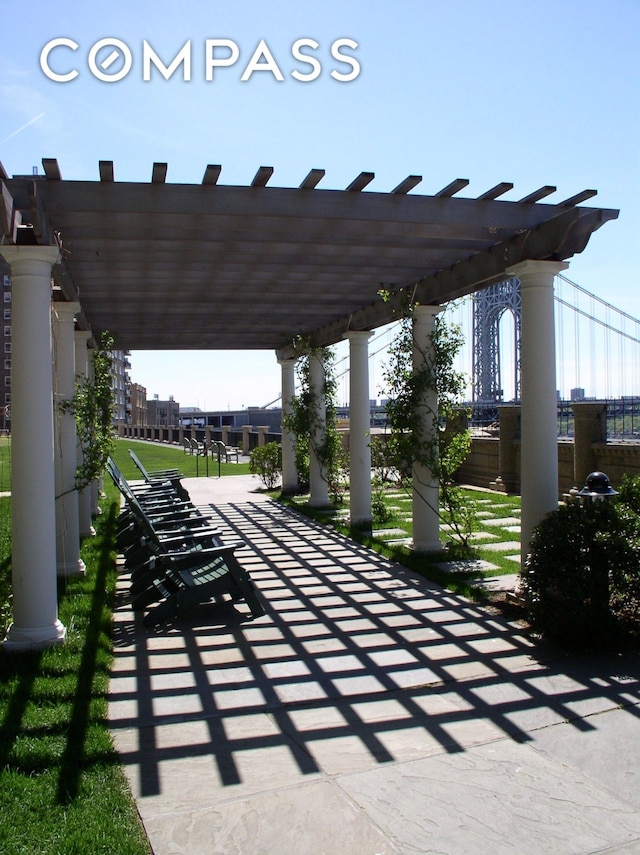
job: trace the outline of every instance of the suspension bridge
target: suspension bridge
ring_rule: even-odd
[[[562,275],[558,275],[555,282],[556,380],[559,401],[604,400],[615,402],[616,408],[625,407],[637,416],[633,423],[640,425],[640,320]],[[449,323],[459,325],[466,343],[457,359],[455,368],[469,378],[466,392],[467,402],[478,407],[518,401],[520,396],[520,304],[519,279],[510,279],[484,289],[469,297],[450,303],[446,308],[445,317]],[[389,361],[389,347],[398,333],[399,322],[378,330],[370,340],[370,370],[372,401],[384,396],[383,383],[384,367]],[[336,370],[339,403],[347,407],[349,398],[349,379],[348,356],[337,351]]]

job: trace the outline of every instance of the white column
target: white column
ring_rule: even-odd
[[[78,497],[79,507],[79,532],[81,538],[96,536],[96,531],[92,523],[92,502],[90,489],[88,487],[79,491]],[[81,382],[86,380],[88,376],[88,342],[91,337],[91,331],[75,331],[75,353],[76,375]],[[77,447],[78,465],[82,465],[83,457],[83,450],[79,442]]]
[[[442,547],[439,537],[439,483],[437,477],[430,468],[420,463],[413,463],[413,546],[416,551],[425,552],[439,551]],[[414,308],[413,319],[413,372],[419,372],[425,364],[433,361],[433,349],[432,334],[435,328],[436,317],[443,310],[439,306],[419,305]],[[418,407],[425,440],[437,436],[438,426],[438,400],[436,390],[427,389]]]
[[[569,266],[564,262],[527,260],[507,270],[507,275],[519,277],[521,284],[521,496],[521,547],[522,567],[528,554],[532,530],[545,515],[558,507],[558,463],[557,406],[554,305],[554,277]]]
[[[368,342],[372,332],[366,331],[347,332],[346,337],[349,341],[350,370],[349,431],[350,463],[350,524],[361,527],[371,527],[372,515],[370,420]]]
[[[326,403],[324,387],[325,383],[324,367],[321,355],[314,352],[309,356],[309,374],[311,406],[313,407],[310,446],[310,494],[309,505],[313,507],[326,507],[330,505],[328,490],[328,482],[324,467],[316,452],[316,448],[322,447],[325,441],[326,433]]]
[[[287,494],[296,492],[298,485],[298,477],[295,452],[296,436],[285,426],[286,418],[292,414],[292,402],[295,395],[295,359],[278,360],[281,370],[282,404],[282,491]]]
[[[80,556],[80,537],[78,492],[76,488],[76,475],[78,454],[75,415],[71,412],[63,412],[60,407],[74,398],[76,383],[74,327],[75,317],[81,307],[77,302],[54,302],[52,306],[53,328],[55,477],[56,491],[56,525],[57,571],[59,576],[85,574],[86,568]]]
[[[0,251],[12,268],[12,545],[13,621],[4,640],[4,649],[21,650],[42,648],[65,642],[66,631],[57,614],[55,499],[51,325],[51,269],[58,256],[58,249],[50,246],[1,246]]]

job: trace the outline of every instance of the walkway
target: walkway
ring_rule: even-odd
[[[257,478],[190,479],[186,485],[195,501],[207,505],[230,539],[244,538],[248,547],[239,554],[265,598],[268,614],[252,622],[244,605],[211,604],[159,632],[145,629],[128,608],[126,573],[121,575],[121,596],[116,612],[116,654],[109,701],[113,733],[155,855],[405,855],[411,853],[557,855],[603,852],[640,853],[640,656],[572,658],[534,647],[518,629],[331,531],[296,516],[256,492]]]

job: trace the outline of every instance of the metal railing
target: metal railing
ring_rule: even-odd
[[[633,396],[591,402],[606,404],[607,412],[607,439],[614,440],[631,440],[640,441],[640,397]],[[469,426],[475,430],[486,430],[490,428],[496,429],[499,424],[500,409],[494,402],[476,402],[470,405],[471,415]],[[558,424],[558,436],[563,438],[572,439],[574,435],[574,414],[572,401],[559,401],[557,406]]]

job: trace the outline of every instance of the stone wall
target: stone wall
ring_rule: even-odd
[[[624,474],[640,476],[640,443],[631,441],[606,442],[606,407],[604,403],[581,402],[573,405],[575,419],[573,440],[561,438],[558,442],[558,493],[559,497],[573,488],[583,488],[588,473],[598,470],[606,473],[613,487],[619,484]],[[500,408],[500,436],[490,437],[472,437],[471,451],[466,461],[459,470],[458,479],[460,483],[502,490],[506,492],[520,493],[520,449],[519,428],[520,408],[514,405]]]

